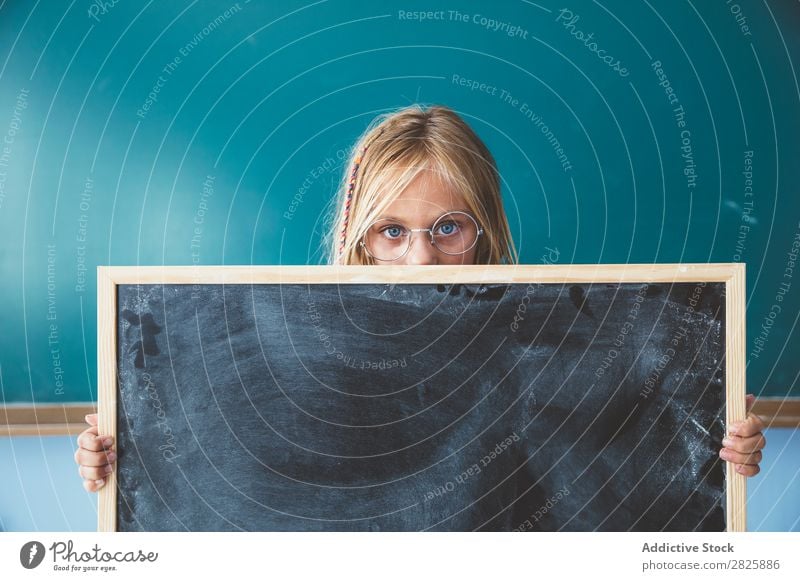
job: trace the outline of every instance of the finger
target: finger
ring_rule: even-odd
[[[750,477],[757,475],[760,471],[760,467],[757,465],[748,465],[739,465],[734,468],[736,472],[745,476]]]
[[[109,448],[113,446],[113,438],[110,436],[100,436],[90,430],[96,430],[96,428],[90,428],[79,435],[78,440],[78,444],[80,448],[91,451],[100,451]]]
[[[93,438],[97,436],[98,432],[98,427],[90,427],[85,430],[79,434],[76,440],[78,447],[84,447],[84,441]]]
[[[762,433],[756,434],[758,435],[743,438],[738,436],[728,436],[722,440],[722,446],[737,452],[744,453],[744,454],[751,453],[761,450],[765,447],[766,440]]]
[[[81,449],[79,449],[75,455],[76,462],[83,466],[102,466],[106,464],[112,463],[116,460],[117,456],[115,452],[111,451],[107,453],[105,452],[93,452]]]
[[[100,490],[105,484],[105,480],[96,480],[98,481],[90,480],[84,480],[83,483],[84,489],[88,492],[96,492]]]
[[[762,452],[758,451],[751,454],[745,454],[734,451],[724,447],[719,454],[722,459],[731,462],[738,464],[746,464],[750,465],[757,464],[762,460]]]
[[[730,434],[746,437],[753,436],[762,431],[765,427],[764,423],[758,415],[753,414],[749,414],[746,419],[740,422],[737,422],[730,426],[728,430]]]
[[[751,394],[747,394],[746,397],[746,412],[749,413],[752,408],[755,401],[755,395]]]
[[[113,471],[113,467],[109,463],[108,465],[97,467],[79,466],[79,475],[86,480],[102,480]]]
[[[94,414],[89,414],[85,415],[85,421],[91,425],[93,426],[97,426],[98,422],[98,414],[96,413],[92,413]]]

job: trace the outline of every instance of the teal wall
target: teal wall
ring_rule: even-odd
[[[63,402],[96,400],[96,316],[95,269],[96,265],[259,264],[318,264],[320,235],[342,166],[340,158],[376,114],[415,102],[447,104],[461,113],[485,140],[498,161],[509,220],[524,263],[535,263],[556,248],[559,263],[746,262],[748,297],[748,390],[761,395],[797,394],[800,273],[790,270],[794,241],[800,240],[800,91],[796,66],[800,52],[800,5],[789,0],[766,2],[585,1],[561,2],[459,2],[459,16],[444,2],[116,2],[34,3],[8,0],[0,8],[0,294],[0,399],[9,402]],[[438,11],[427,21],[411,20],[407,13],[422,9]],[[595,50],[616,61],[609,67]]]

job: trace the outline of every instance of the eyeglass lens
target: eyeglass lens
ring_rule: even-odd
[[[476,242],[478,235],[478,227],[476,221],[468,214],[461,212],[453,212],[445,214],[438,218],[427,234],[432,239],[435,246],[443,253],[453,255],[463,254],[472,248]],[[404,255],[410,244],[412,231],[406,226],[398,221],[387,219],[381,219],[372,224],[365,234],[364,241],[367,250],[371,256],[379,260],[395,260]]]

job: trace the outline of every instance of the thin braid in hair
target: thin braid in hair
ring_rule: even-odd
[[[359,167],[363,159],[368,147],[372,142],[364,145],[360,154],[354,160],[350,178],[348,185],[346,197],[343,210],[344,216],[340,239],[340,245],[338,254],[338,258],[342,257],[346,240],[346,236],[349,220],[350,207],[356,179]],[[384,131],[382,128],[372,141],[374,142]]]

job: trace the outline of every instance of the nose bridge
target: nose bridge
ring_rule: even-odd
[[[406,262],[409,264],[434,264],[438,263],[437,250],[431,242],[430,229],[411,229],[408,252],[406,256]]]

